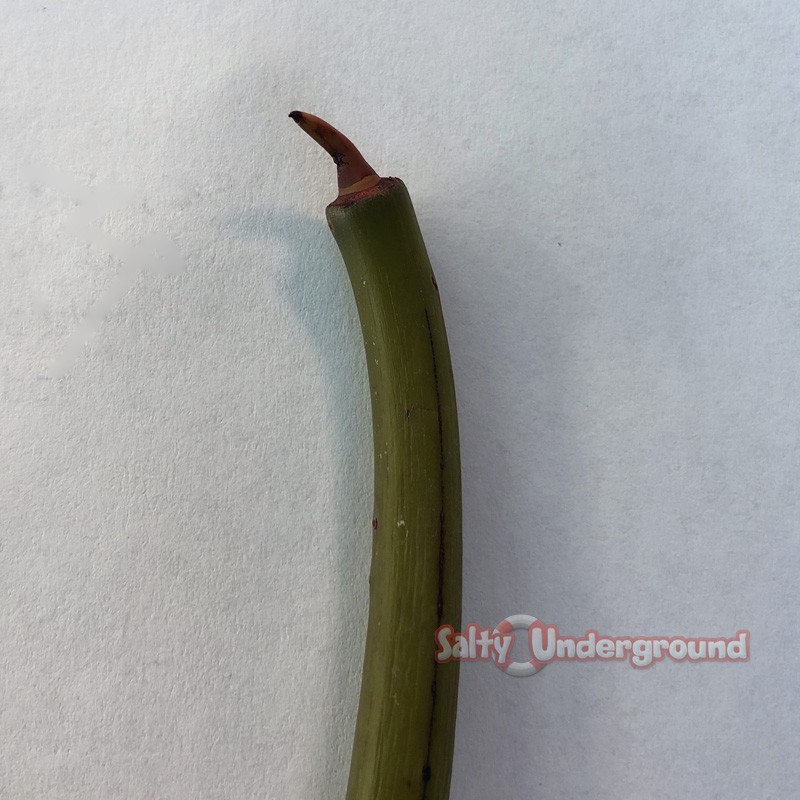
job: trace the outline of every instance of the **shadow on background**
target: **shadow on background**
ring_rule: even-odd
[[[319,760],[309,778],[314,796],[329,796],[331,776],[343,775],[346,785],[353,731],[343,732],[342,721],[354,723],[360,687],[367,614],[368,571],[371,548],[372,444],[366,365],[356,308],[346,271],[326,224],[322,205],[318,218],[310,218],[291,210],[268,208],[247,209],[231,216],[227,224],[245,235],[282,244],[281,268],[275,281],[282,299],[295,314],[318,356],[313,369],[319,369],[325,406],[323,416],[331,437],[324,443],[325,452],[334,452],[340,457],[328,492],[335,501],[325,522],[325,540],[315,543],[329,551],[335,586],[328,592],[335,602],[326,615],[336,623],[324,632],[324,648],[331,657],[325,659],[326,708],[319,709],[318,721],[322,729]],[[309,685],[320,681],[319,665],[299,666],[305,673],[300,681]],[[318,587],[308,586],[310,596]],[[358,511],[363,507],[367,509],[362,518]],[[358,618],[353,616],[357,602]]]

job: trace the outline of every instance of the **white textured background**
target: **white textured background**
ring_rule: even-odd
[[[481,663],[463,666],[452,798],[795,798],[800,779],[797,669],[800,445],[800,23],[793,3],[695,0],[465,3],[230,0],[3,2],[0,13],[0,791],[3,800],[343,798],[364,637],[372,465],[366,376],[354,303],[322,213],[335,187],[331,162],[285,116],[295,106],[327,117],[355,140],[378,169],[407,181],[442,289],[459,398],[465,497],[465,620],[491,626],[511,613],[530,613],[573,633],[725,635],[750,628],[753,654],[748,664],[553,665],[536,677],[514,680]],[[124,253],[155,233],[179,250],[170,265]]]

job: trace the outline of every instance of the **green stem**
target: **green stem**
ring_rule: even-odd
[[[347,800],[446,800],[449,794],[458,689],[458,662],[435,663],[435,631],[446,623],[459,630],[461,607],[461,487],[456,402],[448,347],[438,290],[406,186],[397,178],[378,178],[346,139],[331,137],[324,122],[326,137],[320,137],[333,148],[344,188],[338,199],[328,206],[326,215],[348,271],[358,309],[366,353],[371,396],[374,454],[374,506],[369,616],[362,683],[347,795]],[[312,116],[293,112],[293,119],[313,129]]]

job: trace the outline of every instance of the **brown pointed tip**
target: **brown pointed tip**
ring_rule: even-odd
[[[288,115],[294,122],[331,155],[337,167],[337,172],[340,197],[344,195],[363,190],[375,185],[381,179],[366,161],[352,142],[332,126],[320,118],[300,111],[293,111]]]

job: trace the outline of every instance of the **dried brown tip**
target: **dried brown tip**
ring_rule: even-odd
[[[377,184],[380,178],[349,139],[325,121],[313,115],[298,111],[292,111],[289,115],[304,131],[330,154],[336,164],[340,197],[349,194],[369,188]]]

